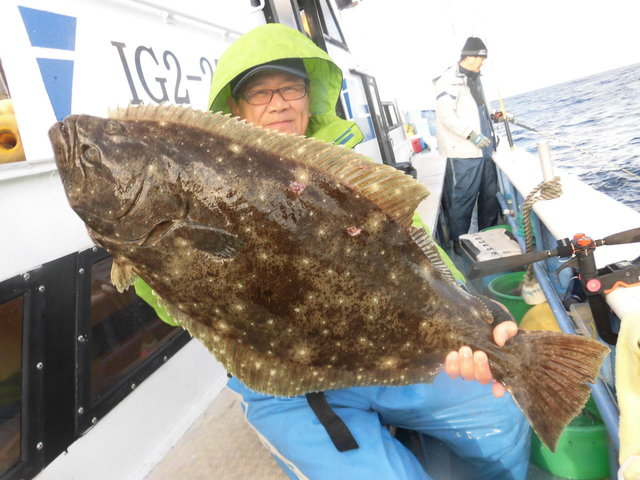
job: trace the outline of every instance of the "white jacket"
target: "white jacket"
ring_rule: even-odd
[[[434,79],[434,87],[436,94],[436,115],[438,150],[440,154],[448,158],[478,158],[483,156],[483,151],[466,138],[473,131],[480,134],[481,128],[478,107],[468,86],[466,75],[460,72],[458,63],[445,71],[442,76]]]

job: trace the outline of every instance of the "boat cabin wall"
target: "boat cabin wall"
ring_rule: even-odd
[[[0,30],[0,60],[25,156],[24,160],[0,164],[0,223],[11,226],[10,231],[0,237],[0,281],[67,254],[92,245],[82,225],[67,204],[55,166],[47,133],[51,125],[70,114],[80,113],[105,116],[110,108],[129,104],[169,102],[206,110],[210,83],[217,59],[236,37],[265,21],[263,14],[246,1],[219,0],[207,2],[181,1],[177,7],[175,2],[74,0],[58,2],[32,0],[12,3],[3,7],[3,26]]]
[[[385,123],[379,96],[368,86],[376,79],[353,72],[358,65],[349,51],[339,24],[339,11],[332,0],[269,1],[265,2],[222,0],[203,2],[192,0],[177,3],[166,0],[72,0],[61,2],[29,0],[6,4],[3,14],[3,27],[0,31],[0,62],[15,120],[15,129],[25,154],[24,159],[0,164],[0,223],[12,226],[10,235],[0,236],[0,251],[6,260],[0,263],[0,281],[38,266],[47,261],[91,246],[91,242],[79,220],[67,204],[56,169],[47,133],[51,125],[70,114],[107,115],[110,108],[130,104],[168,102],[206,110],[210,82],[219,56],[238,36],[267,21],[280,21],[305,32],[331,55],[345,74],[337,111],[342,117],[356,121],[366,138],[355,150],[381,163],[395,163],[394,147],[388,137],[389,126]]]
[[[104,443],[99,435],[115,435],[131,459],[146,458],[177,440],[180,430],[198,399],[209,398],[227,381],[223,369],[204,352],[197,353],[186,332],[168,327],[131,291],[116,293],[109,281],[111,258],[104,251],[93,246],[84,225],[68,205],[54,161],[47,131],[53,124],[71,114],[107,115],[110,108],[131,104],[168,102],[206,110],[210,82],[220,55],[239,35],[276,18],[273,6],[279,4],[278,18],[293,20],[292,26],[304,30],[300,7],[317,15],[334,15],[335,4],[326,0],[287,1],[219,0],[63,0],[9,0],[4,2],[0,45],[0,111],[0,123],[11,108],[11,135],[0,140],[0,368],[0,387],[12,387],[10,421],[0,425],[0,480],[31,478],[43,469],[42,478],[68,478],[58,474],[60,462],[74,474],[87,462],[83,451],[91,451],[99,458],[81,478],[100,478],[109,466],[118,465],[118,478],[142,478],[125,472],[129,468],[116,451],[98,451]],[[327,29],[324,21],[312,38],[328,50],[346,75],[338,112],[358,123],[368,137],[357,149],[380,162],[390,163],[381,153],[372,122],[361,76],[351,73],[356,66],[343,41],[335,38],[339,25]],[[167,388],[165,393],[142,396],[152,375],[154,384],[167,387],[175,380],[167,373],[178,360],[181,380],[192,390]],[[122,425],[114,421],[113,409],[128,412],[123,424],[152,424],[163,428],[160,432],[134,428],[136,435],[122,438]],[[147,406],[157,397],[173,407],[154,412]],[[1,156],[6,146],[21,146],[24,153]],[[192,364],[199,364],[198,372],[189,371]],[[197,372],[208,374],[206,379],[197,379]]]

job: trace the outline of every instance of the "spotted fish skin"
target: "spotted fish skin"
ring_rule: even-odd
[[[257,391],[285,396],[359,385],[402,385],[433,380],[447,353],[465,344],[487,352],[495,376],[516,392],[518,384],[535,382],[527,364],[555,339],[522,332],[502,349],[493,344],[491,332],[496,322],[511,318],[503,309],[458,287],[443,264],[429,235],[411,226],[411,214],[428,192],[421,184],[394,168],[376,164],[354,152],[303,137],[286,136],[253,127],[226,116],[173,107],[133,107],[115,112],[110,119],[75,115],[51,128],[50,135],[68,201],[87,225],[93,238],[114,256],[113,282],[123,289],[138,276],[146,281],[175,320],[202,341],[232,374]],[[573,355],[576,341],[587,354],[578,363],[588,365],[575,381],[584,387],[572,403],[572,410],[554,424],[549,443],[586,400],[584,382],[592,380],[606,351],[596,342],[572,336],[568,344]],[[519,403],[531,421],[531,394],[521,394]],[[539,387],[523,386],[523,393]]]

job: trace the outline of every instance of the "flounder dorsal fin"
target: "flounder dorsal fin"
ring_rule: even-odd
[[[430,261],[433,266],[443,274],[443,276],[453,283],[457,285],[457,283],[451,271],[441,257],[434,241],[424,228],[419,228],[411,226],[409,232],[415,242],[423,251]]]
[[[117,120],[150,121],[178,123],[213,132],[218,135],[224,135],[240,146],[245,145],[265,149],[278,154],[283,158],[302,164],[328,175],[374,203],[385,213],[405,227],[410,227],[412,220],[412,216],[418,205],[429,193],[426,187],[398,169],[371,161],[368,157],[347,149],[314,139],[300,136],[282,134],[247,124],[243,120],[218,113],[205,112],[172,105],[143,105],[120,108],[110,112],[110,117]]]

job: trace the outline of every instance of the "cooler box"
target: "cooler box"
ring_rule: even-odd
[[[469,269],[473,263],[520,254],[522,253],[518,243],[511,232],[507,228],[502,226],[497,226],[480,232],[461,235],[459,238],[462,251],[462,258],[465,265],[465,269]],[[487,287],[490,281],[503,273],[481,277],[483,285]]]
[[[474,262],[480,262],[513,255],[522,254],[521,250],[512,233],[504,227],[496,227],[479,232],[462,235],[459,237],[461,245],[466,255]]]

